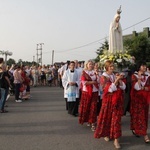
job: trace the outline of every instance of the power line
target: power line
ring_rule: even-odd
[[[124,29],[122,30],[124,31],[132,27],[134,27],[134,26],[146,21],[150,19],[150,17],[147,18],[135,24]]]
[[[81,46],[69,49],[62,51],[55,51],[55,53],[67,52],[68,51],[77,49],[91,45],[97,43],[102,40],[106,39],[108,37],[104,38],[103,38],[92,42]],[[48,52],[44,52],[44,54],[52,52],[50,51],[46,51]]]
[[[100,39],[87,44],[77,47],[69,49],[62,51],[56,51],[59,52],[64,52],[77,49],[84,47],[86,47],[93,44],[97,43],[102,40],[106,39],[107,37]]]
[[[70,51],[77,49],[78,49],[89,46],[90,45],[97,43],[103,40],[108,38],[108,36],[104,37],[106,38],[102,38],[98,40],[88,43],[84,45],[73,48],[68,49],[61,51],[55,51],[55,53],[60,53]],[[137,25],[150,19],[150,17],[147,18],[143,20],[128,27],[122,30],[123,31],[124,31],[135,26],[136,25]],[[48,53],[47,51],[46,53]]]

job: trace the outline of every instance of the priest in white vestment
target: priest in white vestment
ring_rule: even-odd
[[[78,103],[79,99],[78,101],[79,95],[79,79],[77,70],[75,68],[75,62],[71,61],[73,62],[70,62],[69,69],[65,71],[63,76],[62,78],[62,82],[64,89],[64,97],[67,98],[68,112],[68,113],[72,115],[77,116],[78,112]]]

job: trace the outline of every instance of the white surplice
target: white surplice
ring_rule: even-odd
[[[64,89],[64,98],[67,98],[68,102],[71,102],[76,101],[76,98],[79,98],[79,84],[80,86],[79,80],[78,73],[75,69],[74,72],[71,72],[69,68],[68,70],[65,71],[63,76],[62,78],[62,82]],[[77,85],[71,86],[69,84],[69,82],[75,82],[76,84]]]

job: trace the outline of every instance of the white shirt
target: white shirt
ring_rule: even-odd
[[[102,75],[108,78],[110,78],[108,79],[112,82],[108,90],[108,92],[113,93],[111,92],[117,91],[117,88],[115,84],[114,85],[115,79],[115,75],[114,74],[108,75],[105,71]],[[121,88],[119,89],[125,90],[126,86],[124,82],[121,83],[123,84],[119,86]]]
[[[145,80],[144,80],[144,76],[142,74],[141,79],[142,77],[143,81],[142,80],[140,85],[137,81],[134,86],[135,91],[136,89],[137,91],[142,89],[142,87],[144,87],[146,83],[149,76],[149,73],[145,73],[146,77],[145,75]],[[138,78],[139,78],[139,77],[136,71],[134,75]]]
[[[96,76],[95,71],[94,70],[90,71],[84,70],[91,78],[93,82],[94,81],[97,79],[97,82],[99,82],[97,77]],[[81,81],[83,86],[83,89],[82,90],[87,92],[86,83],[88,81]],[[91,92],[97,92],[99,90],[94,86],[96,85],[92,85],[93,87],[93,91]]]

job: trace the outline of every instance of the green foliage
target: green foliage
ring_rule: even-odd
[[[26,66],[30,66],[35,65],[33,66],[38,66],[40,65],[33,61],[32,62],[26,61],[18,60],[18,63],[17,64]]]
[[[109,48],[108,40],[106,38],[103,44],[102,42],[102,46],[98,48],[96,52],[97,56],[95,59],[95,62],[99,62],[100,61],[100,57],[99,56],[104,54],[104,50],[108,50]]]
[[[16,64],[15,60],[11,58],[8,60],[7,61],[7,65],[10,66],[13,64]]]
[[[39,64],[34,61],[30,62],[28,61],[24,61],[21,59],[19,59],[17,63],[14,59],[10,58],[11,59],[7,60],[7,65],[10,66],[13,64],[15,64],[27,66],[39,66]]]
[[[125,48],[132,57],[133,55],[136,59],[136,63],[140,61],[144,61],[143,60],[147,62],[150,62],[150,40],[147,36],[143,34],[139,34],[138,36],[135,36],[130,39],[129,37],[129,39],[125,39],[124,42],[124,46]]]

